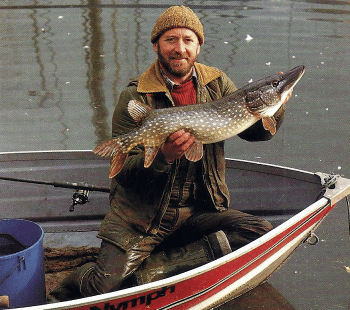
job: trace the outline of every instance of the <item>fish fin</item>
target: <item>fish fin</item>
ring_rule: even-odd
[[[128,111],[131,116],[134,120],[134,121],[138,123],[142,122],[153,109],[146,105],[136,100],[130,100],[127,105]]]
[[[102,157],[105,157],[112,156],[113,153],[118,151],[118,150],[120,146],[118,139],[110,139],[103,142],[93,149],[93,152],[98,155]]]
[[[147,168],[151,165],[159,150],[160,146],[145,146],[145,156],[144,167]]]
[[[200,140],[195,140],[195,142],[187,149],[185,153],[185,157],[190,161],[196,162],[200,160],[203,156],[203,145]]]
[[[109,178],[113,178],[114,177],[119,173],[123,166],[128,155],[127,153],[123,153],[118,151],[114,153],[111,159],[110,168]]]
[[[127,153],[123,153],[120,149],[121,144],[120,143],[118,139],[110,139],[105,141],[100,144],[95,148],[93,150],[94,153],[102,157],[112,156],[110,165],[110,169],[109,178],[112,178],[118,174],[122,168],[126,159],[128,155]]]
[[[262,121],[264,129],[270,131],[271,134],[274,135],[275,135],[277,130],[276,128],[277,124],[275,118],[273,117],[265,117],[261,119],[263,120]]]

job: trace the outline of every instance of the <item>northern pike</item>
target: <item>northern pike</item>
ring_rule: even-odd
[[[277,111],[289,98],[294,87],[305,72],[305,66],[298,66],[285,73],[279,73],[251,83],[225,97],[206,103],[159,109],[153,109],[146,105],[135,100],[129,100],[127,107],[129,113],[139,126],[128,133],[105,141],[96,147],[93,152],[103,157],[112,156],[110,172],[110,179],[118,174],[122,168],[130,150],[138,145],[143,145],[145,149],[145,156],[144,167],[147,168],[151,165],[161,146],[171,134],[181,129],[189,132],[195,137],[195,141],[185,153],[186,158],[191,161],[199,161],[203,155],[203,144],[213,143],[227,139],[236,135],[248,128],[261,119],[265,129],[273,135],[276,133],[276,121],[273,116]]]

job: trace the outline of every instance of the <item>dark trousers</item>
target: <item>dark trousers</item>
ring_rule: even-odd
[[[134,245],[130,250],[126,251],[108,242],[102,241],[100,254],[95,265],[82,267],[75,272],[79,274],[80,282],[80,291],[83,297],[109,292],[119,289],[124,280],[128,278],[142,263],[153,252],[160,251],[168,248],[180,247],[188,243],[196,241],[205,236],[220,230],[224,231],[233,250],[238,248],[256,239],[267,232],[272,229],[272,225],[264,219],[235,210],[228,210],[221,212],[213,212],[193,213],[191,209],[187,208],[180,208],[178,209],[168,209],[163,218],[159,231],[156,235],[150,235],[142,238],[140,242]]]

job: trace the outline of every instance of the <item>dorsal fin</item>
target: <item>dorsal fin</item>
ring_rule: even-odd
[[[261,119],[263,120],[262,121],[264,129],[270,131],[271,134],[274,136],[277,130],[276,125],[277,127],[277,125],[276,121],[274,117],[265,117]]]
[[[136,100],[130,100],[127,105],[128,111],[131,116],[134,120],[135,122],[139,123],[143,121],[152,109],[148,106]]]

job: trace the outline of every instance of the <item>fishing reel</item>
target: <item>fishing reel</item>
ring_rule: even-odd
[[[79,186],[79,185],[83,188],[79,188],[73,193],[72,198],[72,203],[70,207],[69,206],[69,211],[72,212],[75,210],[75,206],[79,204],[84,204],[88,202],[89,201],[88,197],[89,193],[89,191],[87,188],[86,190],[87,184],[83,183],[80,183],[76,185]]]

